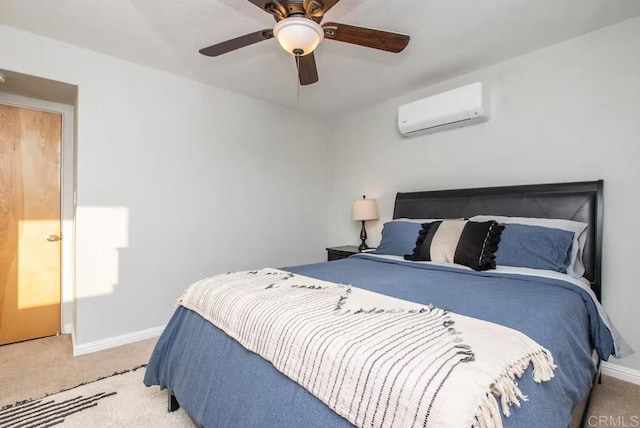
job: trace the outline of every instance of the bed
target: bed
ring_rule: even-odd
[[[530,366],[519,381],[519,387],[530,399],[520,407],[513,406],[510,417],[504,419],[505,427],[545,426],[549,427],[578,426],[585,414],[591,389],[599,373],[599,356],[605,359],[616,352],[616,344],[607,319],[591,296],[601,297],[602,214],[602,181],[402,193],[396,195],[393,219],[468,218],[482,213],[506,216],[566,219],[587,223],[586,238],[582,259],[587,286],[567,280],[565,274],[540,276],[530,272],[493,271],[477,272],[444,265],[411,262],[395,256],[360,254],[338,261],[283,268],[284,271],[332,282],[347,284],[409,301],[446,308],[452,312],[506,326],[522,332],[552,352],[557,365],[554,380],[540,384],[534,384]],[[281,373],[269,362],[247,349],[195,312],[179,306],[161,336],[151,357],[145,377],[145,384],[168,389],[170,411],[182,406],[195,422],[200,426],[285,427],[343,427],[351,424],[298,384]]]

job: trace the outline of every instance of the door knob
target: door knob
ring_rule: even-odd
[[[55,234],[51,234],[46,237],[47,241],[52,242],[60,241],[62,238],[62,236],[60,235]]]

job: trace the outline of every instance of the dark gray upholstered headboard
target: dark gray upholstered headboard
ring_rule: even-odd
[[[509,216],[568,219],[588,223],[587,238],[583,255],[583,262],[586,270],[585,277],[591,282],[591,286],[599,300],[601,295],[602,214],[604,202],[602,198],[603,180],[587,182],[513,186],[402,193],[397,193],[393,218],[467,218],[475,215],[486,214]]]

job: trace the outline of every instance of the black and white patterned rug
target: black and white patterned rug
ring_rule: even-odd
[[[145,367],[141,366],[103,378],[39,399],[22,401],[0,409],[0,428],[40,428],[56,426],[67,427],[194,427],[193,423],[182,409],[172,413],[167,413],[167,393],[156,387],[147,388],[143,383]]]

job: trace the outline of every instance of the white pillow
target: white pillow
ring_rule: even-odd
[[[489,215],[478,215],[468,219],[480,222],[494,220],[500,223],[506,224],[510,223],[539,226],[564,230],[573,232],[574,236],[573,241],[570,258],[570,263],[567,269],[567,274],[580,279],[584,274],[585,270],[582,258],[587,236],[586,231],[588,224],[586,223],[563,219],[530,218],[524,217],[513,217]]]

